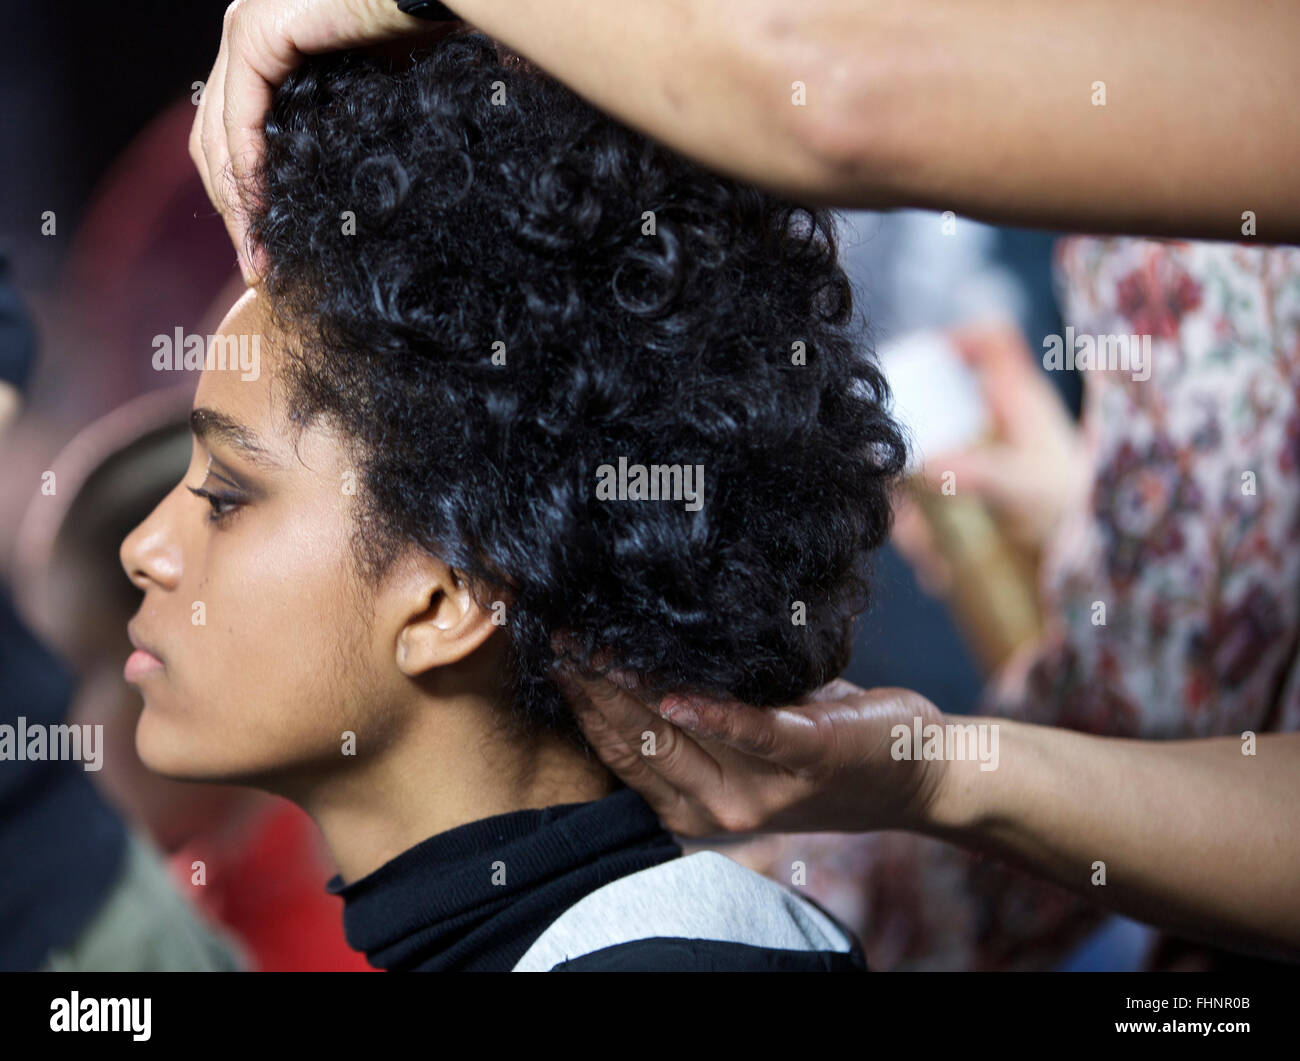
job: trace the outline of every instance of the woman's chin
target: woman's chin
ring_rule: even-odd
[[[141,761],[151,772],[172,780],[187,781],[215,780],[218,773],[218,764],[205,762],[200,749],[164,723],[160,723],[150,710],[147,704],[140,717],[136,733],[136,751]]]

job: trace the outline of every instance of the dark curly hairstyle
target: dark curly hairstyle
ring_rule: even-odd
[[[570,664],[626,668],[655,690],[703,691],[765,706],[793,701],[836,676],[848,662],[853,616],[866,605],[867,560],[889,531],[891,488],[905,463],[905,444],[887,409],[887,385],[853,325],[852,290],[839,264],[833,217],[713,174],[596,111],[561,84],[481,34],[463,31],[402,63],[350,54],[310,59],[274,95],[251,232],[266,247],[272,311],[298,337],[286,371],[296,417],[332,416],[351,437],[363,469],[358,540],[362,569],[377,578],[404,543],[416,543],[467,577],[480,601],[508,600],[509,694],[524,732],[578,732],[552,674],[562,631]],[[704,466],[704,503],[695,512],[679,501],[603,500],[596,495],[598,467],[631,463]]]

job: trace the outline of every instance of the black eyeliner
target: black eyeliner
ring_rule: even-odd
[[[220,474],[209,467],[207,475],[217,479],[234,489],[241,490],[244,488],[240,484]]]
[[[210,453],[206,474],[219,480],[231,488],[239,492],[242,500],[252,497],[262,497],[261,491],[255,487],[246,485],[233,478],[236,473],[218,458]],[[228,473],[224,475],[217,471],[217,467]]]

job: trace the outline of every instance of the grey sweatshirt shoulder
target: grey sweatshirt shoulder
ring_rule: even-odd
[[[666,862],[612,881],[571,906],[544,931],[515,966],[513,971],[866,971],[860,945],[851,932],[817,905],[717,852],[704,851]]]

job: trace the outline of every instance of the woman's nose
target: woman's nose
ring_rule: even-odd
[[[181,572],[181,548],[170,528],[167,512],[169,496],[149,516],[128,534],[119,549],[119,559],[129,579],[141,590],[146,591],[153,585],[166,589],[174,589],[179,583]]]

